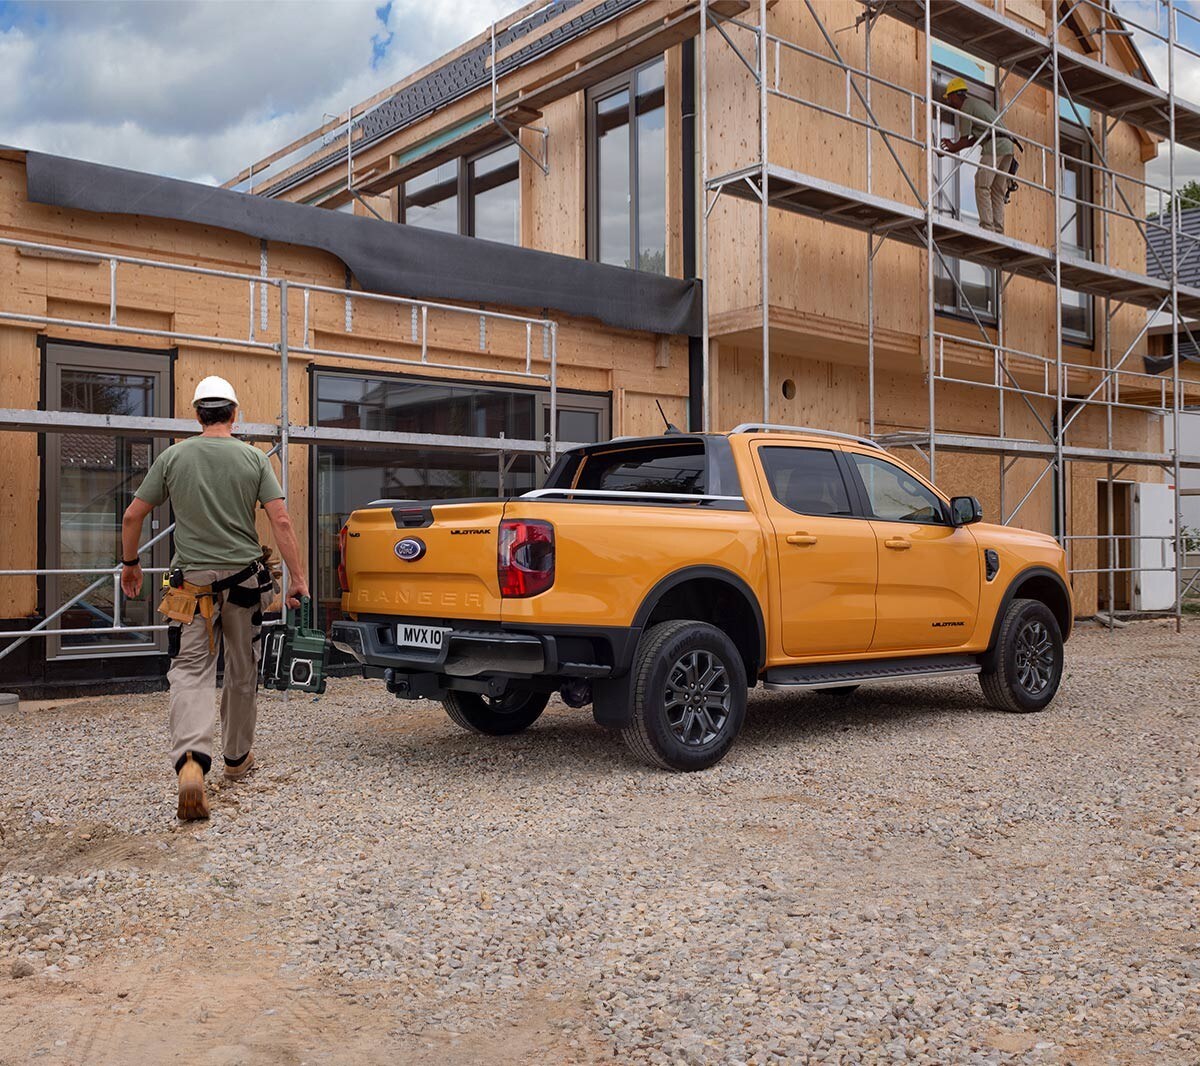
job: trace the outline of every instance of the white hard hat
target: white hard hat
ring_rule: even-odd
[[[208,376],[199,382],[196,388],[193,399],[193,406],[212,407],[220,407],[231,403],[237,405],[238,401],[232,385],[222,377],[216,376]]]

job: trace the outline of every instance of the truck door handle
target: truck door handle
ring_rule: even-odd
[[[894,550],[907,550],[911,548],[911,542],[905,538],[890,538],[885,540],[885,546]]]
[[[786,536],[786,542],[793,545],[802,546],[812,545],[817,543],[817,537],[806,533],[798,533]]]

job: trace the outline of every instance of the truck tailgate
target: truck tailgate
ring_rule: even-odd
[[[343,608],[353,613],[388,614],[445,619],[500,620],[501,605],[497,575],[497,533],[507,501],[492,499],[462,502],[407,502],[355,511],[349,518],[344,562],[351,592],[344,595]]]

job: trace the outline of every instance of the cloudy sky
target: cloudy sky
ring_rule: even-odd
[[[24,3],[0,0],[0,142],[206,182],[224,182],[252,161],[321,124],[325,112],[343,111],[484,30],[493,20],[519,6],[520,0],[391,0],[383,5],[345,0],[215,0],[160,2],[87,2]]]
[[[132,3],[75,0],[41,4],[0,0],[0,142],[206,182],[223,182],[251,162],[321,124],[326,113],[343,111],[485,29],[490,22],[518,6],[521,0],[390,0],[382,5],[346,0],[182,0]],[[1180,92],[1200,102],[1200,59],[1183,55],[1177,60]],[[1163,29],[1158,0],[1118,0],[1119,8],[1138,21]],[[1141,33],[1138,41],[1155,75],[1166,84],[1166,49]],[[1180,150],[1179,179],[1200,178],[1200,153]],[[1181,38],[1200,51],[1200,22],[1180,17]],[[1166,152],[1148,170],[1148,180],[1166,186]],[[1180,8],[1200,17],[1200,0],[1178,0]]]

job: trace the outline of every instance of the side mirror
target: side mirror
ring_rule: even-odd
[[[981,521],[983,516],[983,512],[978,499],[972,496],[960,496],[951,498],[951,513],[953,525],[957,527],[967,525]]]

